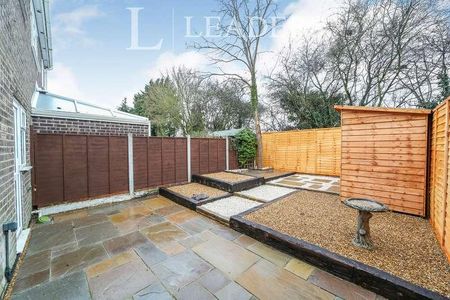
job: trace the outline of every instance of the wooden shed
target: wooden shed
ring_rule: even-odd
[[[428,144],[428,125],[430,110],[420,109],[401,109],[346,106],[334,106],[341,114],[342,137],[341,150],[341,198],[358,197],[370,198],[387,204],[391,210],[422,216],[426,215],[427,162]]]

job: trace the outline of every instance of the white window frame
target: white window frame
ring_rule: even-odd
[[[14,108],[17,112],[17,120],[15,120],[14,129],[15,127],[14,135],[16,139],[20,140],[21,149],[15,149],[15,157],[18,161],[19,168],[25,167],[27,164],[27,117],[25,109],[15,100],[13,102]]]

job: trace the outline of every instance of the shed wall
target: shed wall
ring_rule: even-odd
[[[450,260],[450,197],[448,191],[450,187],[450,182],[449,171],[450,166],[449,153],[449,139],[450,101],[447,99],[433,111],[431,138],[430,163],[429,197],[430,201],[430,221],[439,242]]]
[[[342,133],[341,198],[364,197],[380,201],[388,205],[391,210],[422,216],[426,215],[427,146],[428,134],[428,114],[404,112],[389,110],[349,110],[343,109],[341,113]]]

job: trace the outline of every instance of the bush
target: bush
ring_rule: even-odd
[[[252,163],[255,159],[257,152],[257,142],[256,135],[251,129],[245,128],[237,134],[235,138],[234,145],[238,155],[238,161],[240,166],[246,166]]]

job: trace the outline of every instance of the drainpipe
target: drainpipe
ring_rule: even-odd
[[[8,283],[9,283],[12,278],[14,267],[12,269],[9,265],[9,232],[15,232],[17,229],[17,223],[15,222],[11,222],[9,223],[3,224],[3,232],[5,236],[5,248],[6,252],[5,257],[6,255],[6,261],[5,276]]]

